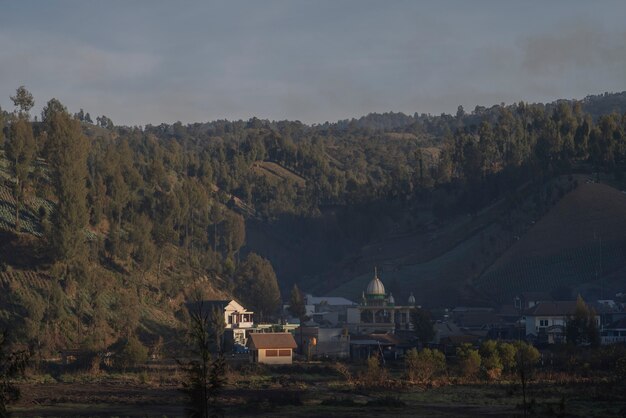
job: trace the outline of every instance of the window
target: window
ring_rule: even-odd
[[[284,357],[290,357],[291,355],[291,350],[287,349],[283,349],[279,350],[279,356]]]
[[[276,357],[280,354],[278,354],[278,350],[273,349],[269,349],[267,350],[266,351],[266,356],[269,357]]]
[[[539,326],[542,327],[547,327],[549,322],[549,320],[545,319],[539,321]]]

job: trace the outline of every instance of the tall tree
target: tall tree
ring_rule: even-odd
[[[276,275],[269,261],[254,253],[250,253],[237,272],[235,278],[235,291],[238,296],[255,311],[259,313],[259,317],[262,322],[269,315],[274,314],[280,303],[280,292],[278,286]]]
[[[288,309],[291,314],[292,315],[300,320],[301,324],[305,320],[306,316],[306,308],[304,298],[302,293],[295,283],[291,291],[290,300],[290,304]]]
[[[527,387],[529,379],[531,378],[535,368],[540,359],[540,354],[538,350],[531,345],[521,341],[520,341],[515,344],[516,348],[516,366],[517,372],[522,388],[524,416],[527,417],[527,404],[526,400],[527,396]]]
[[[53,232],[50,238],[51,244],[57,258],[66,262],[75,261],[82,258],[86,253],[84,229],[88,221],[88,214],[86,202],[87,192],[86,182],[87,178],[87,165],[88,143],[81,131],[79,122],[71,118],[65,110],[56,110],[50,116],[48,123],[48,147],[52,181],[58,201],[57,208],[53,215]]]
[[[10,139],[6,144],[5,149],[10,165],[11,172],[15,178],[14,191],[14,195],[16,203],[15,222],[15,226],[16,232],[19,232],[20,221],[19,212],[24,199],[30,168],[35,155],[35,142],[31,125],[28,120],[26,114],[20,114],[15,121],[11,124],[10,135]]]
[[[426,310],[421,308],[417,308],[412,314],[412,319],[415,332],[420,344],[424,345],[429,342],[433,339],[435,335],[435,331],[431,319],[430,313]]]
[[[306,319],[306,307],[303,295],[299,288],[295,283],[291,292],[290,300],[290,304],[288,309],[291,314],[295,317],[299,319],[300,341],[299,346],[301,350],[303,346],[303,326]]]
[[[596,320],[596,314],[594,310],[588,307],[580,295],[578,295],[574,316],[567,322],[566,329],[566,336],[568,344],[579,345],[590,345],[597,346],[600,342],[600,337],[598,327]]]
[[[187,362],[179,362],[188,377],[188,381],[182,383],[189,397],[189,406],[187,410],[189,416],[201,418],[207,418],[221,415],[221,410],[218,400],[218,396],[225,383],[225,360],[221,354],[213,361],[211,354],[211,349],[215,342],[214,338],[216,334],[212,329],[211,322],[212,312],[200,302],[198,308],[190,311],[190,324],[188,333],[190,357],[194,359]]]

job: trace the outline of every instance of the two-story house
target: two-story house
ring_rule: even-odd
[[[527,338],[532,338],[551,344],[565,342],[565,338],[566,326],[569,319],[573,317],[576,309],[576,301],[541,301],[525,311],[524,315]],[[600,321],[599,316],[595,316],[599,327]]]
[[[203,311],[210,312],[217,309],[224,317],[225,328],[224,339],[227,346],[234,344],[246,345],[248,334],[254,325],[253,316],[253,312],[248,310],[235,300],[208,300],[186,304],[189,310],[202,308]]]

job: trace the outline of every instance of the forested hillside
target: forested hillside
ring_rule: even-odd
[[[209,297],[234,295],[265,319],[275,313],[282,292],[297,281],[303,289],[326,293],[368,274],[375,263],[389,270],[402,265],[412,266],[396,285],[401,290],[415,287],[417,276],[446,268],[458,260],[453,279],[437,278],[421,298],[442,304],[481,292],[471,285],[528,227],[529,215],[538,219],[559,199],[546,199],[547,187],[564,195],[576,186],[562,175],[599,172],[616,185],[622,185],[626,150],[625,93],[547,104],[500,105],[452,115],[371,114],[362,118],[309,126],[299,122],[251,120],[135,127],[117,126],[106,115],[93,118],[82,110],[72,115],[56,98],[48,101],[41,115],[30,115],[34,99],[23,87],[12,97],[16,108],[1,111],[0,226],[2,230],[0,318],[1,323],[23,323],[21,338],[36,341],[45,350],[74,345],[105,346],[135,333],[147,340],[159,335],[175,335],[184,317],[183,301],[199,290]],[[533,215],[515,208],[528,201]],[[464,245],[474,249],[456,258],[455,253]],[[352,297],[357,286],[341,292]]]

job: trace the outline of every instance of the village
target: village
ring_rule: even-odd
[[[457,348],[465,343],[477,347],[486,340],[524,341],[540,348],[566,343],[566,326],[576,313],[578,300],[555,300],[546,292],[524,292],[514,297],[510,304],[496,308],[485,306],[443,308],[431,321],[433,329],[432,339],[421,341],[415,329],[416,312],[424,310],[416,303],[412,292],[404,301],[385,291],[384,284],[376,272],[362,295],[358,303],[342,297],[304,295],[305,314],[302,322],[291,314],[289,304],[283,305],[281,320],[276,323],[254,323],[254,314],[235,300],[203,300],[204,307],[217,308],[223,313],[225,323],[224,350],[240,355],[248,354],[251,362],[269,364],[290,364],[295,360],[339,359],[363,362],[371,356],[377,356],[387,361],[402,359],[408,350],[415,348],[436,348],[448,356],[454,356]],[[626,306],[620,293],[615,298],[584,303],[590,308],[600,335],[600,344],[605,345],[626,342]]]

